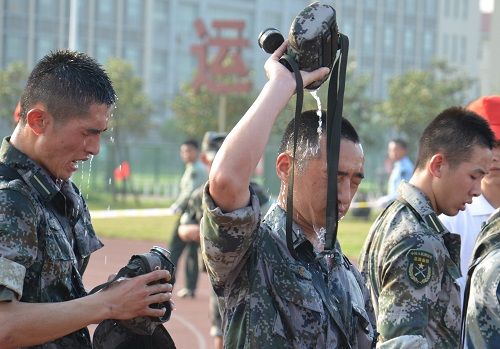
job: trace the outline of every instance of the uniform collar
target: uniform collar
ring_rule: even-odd
[[[13,146],[10,142],[10,137],[4,137],[0,150],[0,161],[13,168],[16,169],[26,182],[30,184],[39,194],[42,199],[49,201],[56,196],[60,189],[52,178],[45,169],[44,169],[25,154]],[[60,185],[64,185],[63,181]]]
[[[398,189],[400,196],[405,200],[417,211],[423,216],[431,214],[435,212],[430,201],[424,193],[420,189],[413,185],[407,182],[402,182]]]
[[[293,247],[299,256],[304,257],[308,260],[314,260],[319,258],[323,259],[323,256],[315,251],[313,246],[309,240],[308,240],[300,227],[294,222],[292,224],[292,237]],[[275,202],[269,209],[264,219],[264,222],[271,227],[271,231],[284,241],[286,241],[286,211]],[[340,248],[340,244],[336,240],[335,248],[332,254],[336,256],[342,256],[342,252]]]

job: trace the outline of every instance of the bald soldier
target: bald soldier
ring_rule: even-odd
[[[380,333],[381,348],[457,348],[459,343],[461,310],[459,288],[455,280],[460,277],[459,261],[460,237],[447,231],[437,218],[437,214],[455,215],[481,193],[481,180],[488,171],[491,161],[494,136],[487,122],[475,113],[461,108],[448,108],[437,116],[425,129],[420,139],[419,150],[415,172],[408,183],[400,184],[398,196],[379,216],[374,223],[365,242],[360,261],[361,267],[369,288],[377,317],[377,328]]]

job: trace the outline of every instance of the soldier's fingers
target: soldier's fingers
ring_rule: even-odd
[[[315,81],[320,80],[326,76],[329,73],[330,69],[326,67],[322,67],[320,68],[310,72],[302,72],[303,82],[304,82],[304,86],[306,86]]]
[[[165,293],[159,293],[151,295],[147,298],[148,303],[151,304],[162,303],[166,303],[170,301],[172,295],[171,292],[167,292]]]
[[[147,307],[147,309],[145,310],[143,315],[146,316],[157,317],[159,318],[164,316],[166,311],[166,308],[161,308],[159,309]]]
[[[284,53],[286,49],[288,44],[288,40],[284,40],[284,41],[275,51],[271,56],[271,58],[275,60],[279,60],[279,59]]]
[[[156,281],[163,279],[167,281],[171,280],[171,275],[169,271],[165,270],[155,270],[155,271],[139,276],[142,280],[141,281],[147,284]]]
[[[172,284],[168,283],[160,283],[156,284],[148,286],[148,290],[150,294],[162,293],[171,292],[173,288]]]

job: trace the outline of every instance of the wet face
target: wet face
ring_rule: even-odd
[[[66,180],[70,178],[73,173],[77,171],[79,162],[88,160],[92,156],[98,154],[100,147],[100,143],[101,133],[106,130],[112,107],[102,104],[92,104],[89,109],[89,112],[85,115],[74,117],[64,121],[56,121],[50,114],[46,113],[44,129],[37,142],[35,149],[36,155],[34,160],[47,170],[54,178]]]
[[[180,146],[180,156],[183,162],[187,164],[188,163],[192,163],[196,161],[198,157],[198,150],[194,147],[192,145],[184,144]]]
[[[302,170],[296,173],[294,188],[294,219],[304,226],[311,226],[316,231],[326,225],[326,214],[327,180],[328,182],[326,159],[326,142],[323,137],[321,143],[321,154],[319,158],[311,159],[307,160]],[[361,145],[348,140],[342,139],[340,145],[340,153],[337,183],[339,215],[339,219],[343,217],[347,212],[353,197],[364,175],[364,155]]]
[[[432,188],[435,198],[437,213],[443,213],[449,216],[454,216],[461,210],[465,210],[465,205],[472,202],[472,197],[481,195],[481,181],[490,168],[492,156],[492,151],[485,147],[476,145],[471,149],[470,159],[452,167],[444,160],[439,172],[439,176],[433,181]]]

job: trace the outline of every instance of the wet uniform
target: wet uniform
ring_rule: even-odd
[[[460,237],[447,231],[440,223],[428,199],[420,190],[408,183],[404,182],[399,186],[399,196],[374,222],[364,246],[360,261],[361,269],[371,293],[377,319],[377,329],[380,333],[381,348],[399,348],[403,346],[414,348],[458,348],[460,329],[460,299],[459,288],[455,281],[460,275],[459,266]]]
[[[470,291],[466,314],[466,326],[465,333],[467,346],[469,349],[476,348],[485,348],[492,349],[500,347],[500,209],[497,209],[489,219],[479,235],[474,248],[473,258],[469,270],[469,274],[473,271],[470,286]]]
[[[286,213],[276,204],[272,205],[264,220],[260,222],[260,209],[257,197],[251,189],[251,205],[225,214],[215,204],[209,194],[207,185],[204,198],[205,212],[202,222],[202,252],[212,284],[221,301],[219,305],[222,315],[225,348],[347,348],[349,342],[352,348],[371,348],[374,336],[374,317],[365,309],[370,309],[369,295],[358,272],[343,256],[338,245],[333,258],[318,258],[313,247],[296,225],[294,225],[294,246],[297,253],[304,261],[297,261],[290,254],[286,245],[285,227]]]
[[[67,301],[85,296],[86,292],[82,283],[82,276],[88,262],[90,254],[103,246],[96,236],[91,224],[89,212],[83,198],[74,185],[68,181],[62,182],[60,189],[46,171],[10,144],[7,137],[3,142],[0,151],[0,221],[0,301],[9,301],[16,298],[22,302],[35,303],[46,303]],[[74,348],[91,348],[88,330],[84,328],[52,342],[32,347],[45,349]]]

